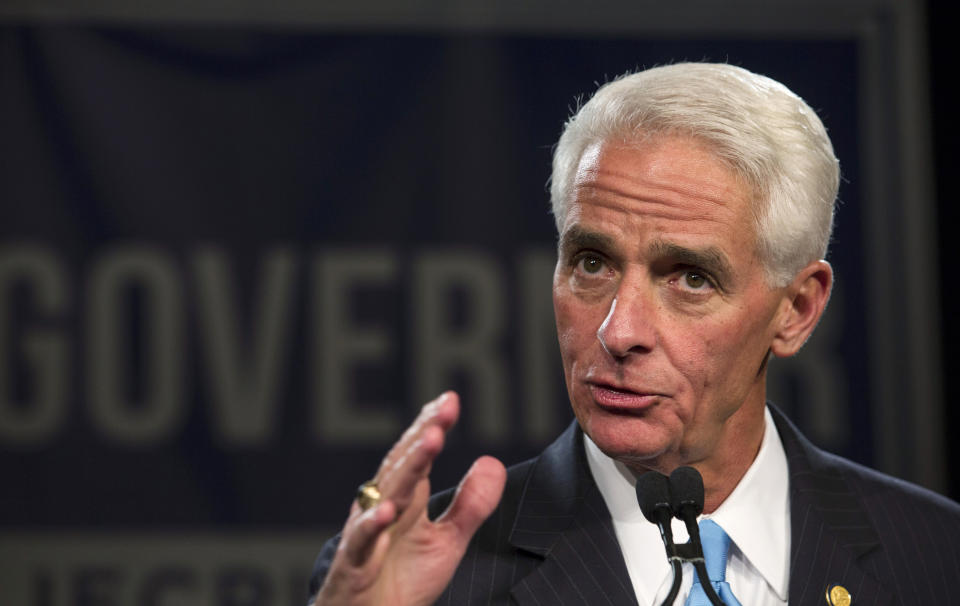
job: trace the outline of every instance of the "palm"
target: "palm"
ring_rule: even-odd
[[[377,592],[382,604],[426,605],[434,603],[451,579],[463,554],[463,548],[457,540],[457,530],[448,522],[431,522],[422,511],[407,529],[402,527],[403,518],[391,532],[391,546],[380,576],[382,585]],[[423,579],[420,583],[410,583],[413,578]]]

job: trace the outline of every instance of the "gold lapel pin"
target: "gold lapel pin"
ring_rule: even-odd
[[[840,585],[836,584],[828,587],[826,593],[826,600],[829,605],[834,606],[850,606],[852,602],[852,596],[846,588]]]

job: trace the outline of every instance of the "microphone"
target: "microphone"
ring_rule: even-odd
[[[679,591],[682,576],[681,559],[677,557],[672,531],[671,522],[674,513],[670,491],[669,481],[667,477],[655,471],[649,471],[638,477],[636,484],[636,492],[638,503],[645,518],[658,526],[665,547],[668,560],[672,566],[673,578],[671,589],[661,606],[672,605]]]
[[[669,477],[671,500],[671,508],[676,517],[685,523],[691,538],[696,537],[696,543],[699,544],[699,530],[696,519],[703,511],[704,503],[704,489],[702,477],[696,469],[688,466],[676,468]]]
[[[690,557],[684,559],[692,562],[708,600],[715,606],[725,606],[714,590],[705,567],[705,562],[697,518],[702,513],[704,505],[704,488],[701,474],[694,467],[684,466],[676,469],[672,472],[669,479],[671,499],[671,508],[675,516],[684,522],[690,536],[689,544],[680,547],[690,547]]]
[[[660,531],[662,539],[670,558],[673,541],[671,522],[673,515],[669,482],[667,477],[655,471],[649,471],[640,476],[636,483],[636,494],[641,511],[647,520],[657,525]]]

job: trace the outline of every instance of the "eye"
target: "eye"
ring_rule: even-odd
[[[684,274],[683,278],[686,285],[694,289],[700,289],[709,283],[706,277],[701,274],[694,271],[689,271]]]
[[[679,281],[681,287],[690,291],[705,292],[715,288],[714,282],[706,273],[695,269],[684,270]]]
[[[604,266],[604,262],[599,256],[593,255],[584,255],[579,259],[578,266],[584,273],[591,275],[595,275],[601,272]]]

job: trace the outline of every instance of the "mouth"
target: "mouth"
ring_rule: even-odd
[[[604,383],[590,382],[588,386],[594,401],[601,409],[618,414],[634,414],[641,413],[655,405],[663,396],[663,394],[644,390],[636,391],[628,388]]]

